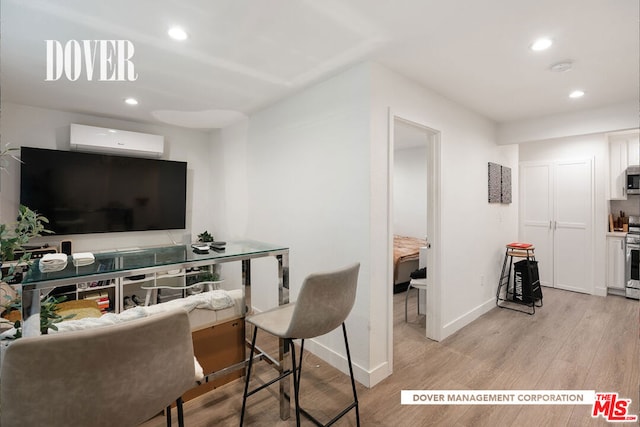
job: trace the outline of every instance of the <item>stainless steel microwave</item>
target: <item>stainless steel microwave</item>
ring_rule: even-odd
[[[627,169],[627,194],[640,194],[640,166],[629,166]]]

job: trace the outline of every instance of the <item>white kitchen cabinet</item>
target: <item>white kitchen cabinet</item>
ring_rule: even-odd
[[[628,148],[626,139],[618,137],[610,137],[609,142],[609,168],[610,174],[609,199],[614,200],[626,200],[627,196],[626,191],[626,170],[628,166]]]
[[[609,199],[614,200],[627,200],[626,185],[626,170],[630,165],[640,165],[640,139],[638,130],[632,130],[608,135],[609,147]]]
[[[625,249],[625,238],[623,234],[609,234],[606,239],[607,243],[607,262],[606,266],[607,276],[607,288],[616,290],[625,291],[625,258],[626,254]]]
[[[640,165],[640,136],[637,132],[635,135],[629,135],[627,140],[628,162],[628,166],[635,165]]]
[[[594,200],[593,159],[581,159],[552,162],[524,162],[520,164],[520,240],[535,245],[535,257],[538,262],[541,285],[592,294],[594,290],[593,275],[593,244],[592,239]]]

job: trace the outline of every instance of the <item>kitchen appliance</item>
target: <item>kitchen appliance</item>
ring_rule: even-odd
[[[626,239],[626,298],[640,299],[640,216],[629,216],[629,228]]]
[[[627,194],[640,194],[640,166],[636,165],[627,167]]]

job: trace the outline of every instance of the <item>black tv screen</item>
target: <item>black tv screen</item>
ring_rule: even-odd
[[[58,234],[74,234],[175,229],[185,229],[187,163],[182,162],[34,148],[21,147],[21,170],[20,203],[48,218],[50,222],[48,228]]]

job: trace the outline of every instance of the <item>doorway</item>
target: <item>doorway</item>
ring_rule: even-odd
[[[389,154],[389,200],[388,215],[389,221],[390,271],[394,271],[393,244],[395,234],[410,235],[427,240],[426,260],[427,276],[427,292],[422,291],[419,299],[420,311],[425,315],[420,320],[425,322],[425,337],[438,341],[440,336],[440,291],[437,286],[439,274],[439,258],[440,224],[439,211],[440,202],[439,191],[439,175],[440,133],[426,125],[390,113]],[[394,324],[393,304],[392,302],[389,319],[391,332]],[[393,302],[393,286],[389,286],[389,300]],[[393,332],[389,348],[393,354]],[[409,299],[415,298],[414,289]],[[389,359],[393,360],[392,353]],[[411,315],[415,317],[415,311]]]

